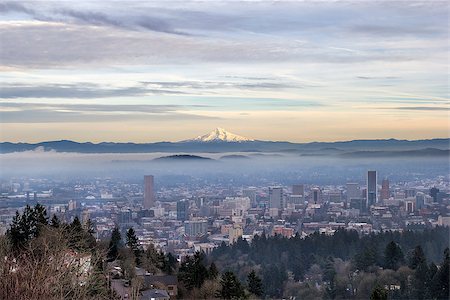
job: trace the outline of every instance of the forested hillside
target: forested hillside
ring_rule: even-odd
[[[304,238],[298,236],[288,239],[280,236],[266,237],[265,235],[255,236],[251,244],[240,238],[232,247],[223,244],[212,253],[211,258],[220,270],[233,270],[242,281],[253,269],[262,278],[266,296],[270,297],[295,296],[303,297],[307,295],[313,297],[346,298],[368,298],[377,284],[382,286],[393,285],[390,297],[400,299],[406,298],[413,299],[448,298],[448,255],[449,231],[448,227],[437,227],[430,230],[418,231],[394,232],[388,231],[360,237],[356,231],[337,230],[335,234],[330,236],[316,233]],[[441,294],[438,287],[447,286],[445,293]]]

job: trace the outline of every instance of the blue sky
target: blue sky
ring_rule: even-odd
[[[272,1],[224,2],[72,1],[54,2],[50,1],[10,2],[0,2],[0,95],[1,141],[37,141],[63,139],[82,141],[133,141],[138,142],[188,139],[220,126],[238,134],[261,140],[320,141],[378,138],[420,139],[449,136],[448,57],[449,46],[448,3],[444,1],[302,1],[294,2]]]

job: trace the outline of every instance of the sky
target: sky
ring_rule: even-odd
[[[450,124],[449,77],[449,6],[447,1],[329,1],[194,1],[62,1],[0,1],[0,140],[12,142],[36,142],[53,140],[138,142],[175,141],[196,137],[219,127],[240,135],[259,140],[303,142],[393,138],[402,139],[423,139],[449,137]]]

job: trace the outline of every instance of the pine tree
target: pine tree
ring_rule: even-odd
[[[371,247],[366,246],[362,252],[358,253],[355,257],[355,262],[357,269],[366,271],[372,266],[376,264],[377,259],[377,255],[376,250]]]
[[[185,287],[189,290],[191,290],[195,287],[200,288],[203,283],[208,277],[208,271],[204,264],[204,260],[205,258],[203,253],[198,251],[191,257],[189,257],[181,264],[178,275],[179,280],[183,282]]]
[[[48,219],[46,210],[44,206],[38,203],[37,203],[34,208],[33,213],[34,220],[36,223],[37,228],[38,232],[42,226],[48,225]]]
[[[261,277],[260,279],[256,274],[254,270],[252,270],[248,275],[247,280],[248,288],[249,292],[259,297],[263,295],[263,290]]]
[[[412,296],[416,299],[424,299],[428,294],[428,283],[430,280],[428,277],[429,272],[425,256],[423,251],[420,245],[417,245],[413,251],[410,255],[409,262],[409,267],[414,270],[415,270],[414,275],[412,287]]]
[[[450,269],[449,271],[450,265],[450,252],[449,248],[446,248],[444,252],[444,259],[438,271],[435,275],[433,279],[433,283],[435,280],[437,283],[437,287],[434,291],[433,296],[434,296],[438,299],[449,299],[450,295],[449,290],[449,275]]]
[[[416,269],[418,265],[425,262],[426,264],[426,260],[425,255],[421,246],[419,244],[418,247],[417,245],[411,254],[410,253],[409,263],[409,267],[414,270],[415,269]]]
[[[377,285],[373,290],[370,297],[370,300],[387,300],[388,298],[388,294],[386,290],[379,285]]]
[[[329,284],[328,285],[326,289],[327,294],[329,295],[331,299],[335,299],[336,292],[335,281],[336,271],[334,267],[334,261],[332,257],[328,257],[326,262],[325,265],[323,277],[324,281]]]
[[[70,229],[74,232],[79,232],[83,231],[83,228],[79,219],[78,216],[75,216],[74,219],[70,225]]]
[[[209,268],[208,273],[208,277],[209,279],[213,279],[217,278],[219,272],[218,271],[216,266],[214,262],[212,262]]]
[[[384,267],[388,269],[397,270],[402,264],[404,260],[404,255],[401,249],[398,244],[393,241],[389,242],[391,243],[388,243],[385,249],[384,256]]]
[[[112,232],[110,241],[108,249],[108,253],[107,258],[108,256],[108,261],[114,261],[118,256],[118,252],[121,246],[122,246],[120,230],[116,225]]]
[[[243,286],[241,284],[233,272],[227,271],[222,275],[221,280],[221,288],[217,296],[218,296],[222,299],[240,299],[244,298],[245,294]]]
[[[85,228],[86,232],[91,235],[93,236],[95,232],[95,226],[91,219],[89,219],[86,221]]]
[[[177,261],[175,257],[169,252],[166,256],[165,262],[166,260],[166,266],[164,271],[169,275],[173,274],[176,269],[177,265]]]
[[[50,226],[55,228],[59,228],[61,224],[61,223],[58,217],[54,214],[50,222]]]
[[[73,221],[65,229],[67,234],[68,240],[68,244],[69,248],[76,250],[84,250],[88,247],[86,247],[84,230],[78,217],[79,216],[75,216]]]
[[[38,236],[43,226],[47,225],[48,223],[45,207],[37,203],[33,209],[28,204],[22,214],[17,211],[15,216],[12,221],[10,228],[7,232],[7,234],[15,250],[22,248],[27,245],[30,240]]]
[[[140,248],[139,241],[137,237],[133,228],[134,227],[130,227],[126,234],[126,237],[127,245],[133,252],[135,256],[136,260],[136,264],[139,265],[140,263]]]

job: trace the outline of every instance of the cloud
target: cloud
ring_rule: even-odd
[[[355,78],[365,80],[390,80],[399,79],[399,77],[393,76],[358,76]]]
[[[14,12],[18,12],[25,13],[31,15],[35,15],[36,13],[35,11],[25,6],[18,2],[4,1],[6,2],[0,2],[0,12],[7,13]]]
[[[299,84],[288,83],[282,82],[252,81],[252,79],[245,81],[241,80],[235,81],[170,81],[172,82],[166,81],[145,81],[141,83],[154,88],[161,88],[161,87],[166,89],[181,88],[199,90],[210,90],[227,88],[246,89],[267,89],[274,90],[278,89],[295,88],[302,88],[303,86]]]
[[[2,42],[2,48],[0,52],[0,63],[5,67],[48,68],[71,66],[91,66],[150,65],[197,65],[201,63],[225,63],[249,65],[256,63],[293,63],[346,64],[377,61],[395,62],[430,59],[429,53],[431,44],[422,50],[416,49],[412,52],[407,49],[392,49],[386,48],[382,52],[368,49],[357,55],[348,52],[335,50],[324,47],[298,44],[290,40],[284,40],[253,38],[233,40],[226,38],[201,38],[189,36],[162,36],[155,34],[146,34],[138,32],[127,32],[117,29],[108,29],[100,27],[87,27],[71,24],[50,23],[33,21],[27,22],[5,24],[1,25],[0,38]]]
[[[102,98],[114,97],[135,96],[143,96],[153,94],[183,94],[183,92],[163,89],[151,89],[140,86],[136,86],[121,88],[106,88],[95,84],[89,83],[63,84],[30,85],[21,84],[0,84],[0,98],[6,99],[25,98],[77,98],[81,99]]]
[[[140,82],[136,85],[127,87],[112,87],[104,86],[87,82],[82,82],[66,84],[40,84],[6,83],[0,84],[0,99],[39,98],[93,99],[98,98],[123,97],[140,97],[148,95],[177,95],[200,94],[214,94],[214,90],[232,89],[253,90],[275,90],[293,88],[302,88],[307,85],[279,82],[271,82],[265,81],[261,82],[243,81],[204,81],[199,80],[195,81],[144,81]]]
[[[88,65],[194,65],[200,63],[232,63],[248,65],[254,63],[321,63],[347,64],[366,62],[395,62],[437,59],[446,55],[448,47],[442,37],[448,37],[448,29],[440,25],[446,22],[449,13],[435,5],[417,2],[413,5],[395,5],[388,2],[373,2],[315,3],[310,2],[256,3],[179,3],[168,6],[153,2],[61,2],[50,5],[40,2],[26,2],[26,5],[14,2],[4,2],[0,8],[14,16],[12,20],[7,18],[1,24],[2,49],[0,59],[4,67],[19,67],[42,68]],[[15,12],[25,13],[30,16],[18,21]],[[430,58],[430,51],[435,54]]]
[[[450,111],[450,107],[439,107],[435,106],[431,107],[425,106],[417,106],[413,107],[407,106],[403,106],[405,107],[391,107],[379,108],[377,109],[396,110],[406,110],[425,111]]]
[[[72,104],[24,103],[2,103],[0,114],[2,123],[43,123],[104,122],[120,122],[125,121],[148,120],[174,121],[181,120],[220,119],[217,117],[213,117],[205,115],[197,115],[188,111],[193,108],[206,107],[199,105],[115,105],[106,105],[86,104],[82,105]]]
[[[350,32],[366,35],[378,36],[383,37],[392,37],[409,35],[416,36],[424,36],[445,35],[446,33],[441,27],[428,25],[418,26],[408,27],[410,26],[394,25],[365,24],[363,25],[352,26],[348,28]]]

